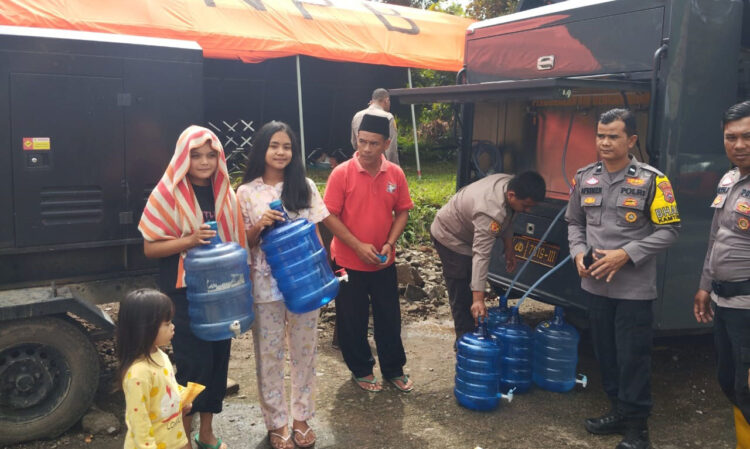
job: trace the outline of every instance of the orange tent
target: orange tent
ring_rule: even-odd
[[[361,0],[132,0],[124,1],[100,0],[4,0],[0,6],[0,25],[50,28],[179,39],[196,41],[203,49],[205,57],[258,62],[268,59],[297,55],[306,55],[327,60],[456,71],[463,66],[465,32],[472,20],[446,14]]]

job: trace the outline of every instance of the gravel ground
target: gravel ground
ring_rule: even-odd
[[[425,284],[413,279],[412,288],[403,287],[405,294],[421,296],[416,300],[402,299],[403,337],[408,359],[406,370],[416,382],[416,390],[406,395],[387,385],[381,394],[369,394],[355,387],[338,351],[331,346],[332,337],[333,307],[322,309],[319,342],[317,412],[311,423],[318,435],[318,448],[514,448],[525,449],[548,448],[613,448],[620,439],[614,436],[604,437],[589,435],[582,427],[583,418],[603,413],[607,409],[590,343],[584,334],[579,350],[579,371],[588,375],[590,383],[588,388],[561,394],[534,389],[491,412],[472,412],[457,405],[453,396],[454,362],[452,323],[434,254],[426,247],[400,253],[399,258],[402,280],[407,272],[417,271]],[[735,446],[731,409],[715,382],[715,364],[711,337],[706,335],[655,340],[653,385],[655,406],[649,425],[655,449],[702,448],[730,448]],[[224,412],[214,420],[217,432],[231,448],[269,448],[258,402],[251,334],[247,333],[233,342],[230,376],[240,384],[239,391],[227,397]],[[122,435],[88,435],[78,425],[57,439],[16,445],[7,449],[113,449],[122,447]],[[102,386],[96,402],[97,407],[122,419],[122,398]],[[551,316],[551,306],[527,300],[521,311],[525,321],[531,326]],[[106,342],[99,347],[106,364],[112,365],[111,345]],[[108,305],[110,313],[116,312],[116,305]]]

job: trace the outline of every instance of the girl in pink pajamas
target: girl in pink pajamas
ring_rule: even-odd
[[[271,202],[280,198],[290,218],[303,217],[314,223],[325,221],[329,214],[313,181],[305,178],[301,153],[294,132],[283,122],[273,121],[264,125],[254,136],[242,185],[238,188],[237,195],[243,214],[248,242],[254,300],[255,316],[253,335],[260,402],[271,446],[278,449],[308,448],[314,445],[316,437],[307,422],[314,415],[315,374],[318,310],[297,314],[288,311],[259,244],[261,232],[283,218],[282,214],[269,208]],[[291,412],[293,423],[291,433],[288,426],[289,414],[284,387],[284,361],[287,346],[290,354],[291,372]]]

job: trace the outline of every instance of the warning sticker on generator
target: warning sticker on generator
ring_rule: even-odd
[[[23,151],[29,151],[50,150],[51,146],[49,137],[23,137]]]

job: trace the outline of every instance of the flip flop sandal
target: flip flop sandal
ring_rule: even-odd
[[[352,379],[359,388],[365,391],[372,393],[382,392],[382,386],[378,389],[369,389],[362,386],[359,382],[363,382],[372,385],[377,385],[377,379],[374,375],[372,379],[368,379],[364,377],[357,377],[352,373]]]
[[[210,445],[206,443],[201,442],[199,439],[199,435],[197,432],[194,436],[194,440],[196,444],[197,444],[199,449],[220,449],[222,446],[222,442],[221,438],[217,438],[217,443],[214,445]]]
[[[288,445],[287,444],[292,438],[293,433],[291,433],[285,437],[277,433],[273,432],[269,432],[268,435],[270,445],[274,449],[287,449]],[[273,437],[279,438],[274,445]]]
[[[310,448],[314,446],[316,442],[316,437],[313,431],[313,440],[305,444],[304,441],[308,433],[312,431],[312,428],[308,426],[308,429],[304,431],[304,432],[298,429],[293,429],[294,438],[293,439],[298,448]],[[301,437],[299,440],[297,437],[297,433],[299,433]]]
[[[404,375],[402,376],[388,379],[388,383],[389,382],[400,391],[406,393],[410,392],[414,389],[413,385],[409,387],[405,387],[409,381],[409,375]],[[401,381],[404,386],[399,385],[396,381]]]

